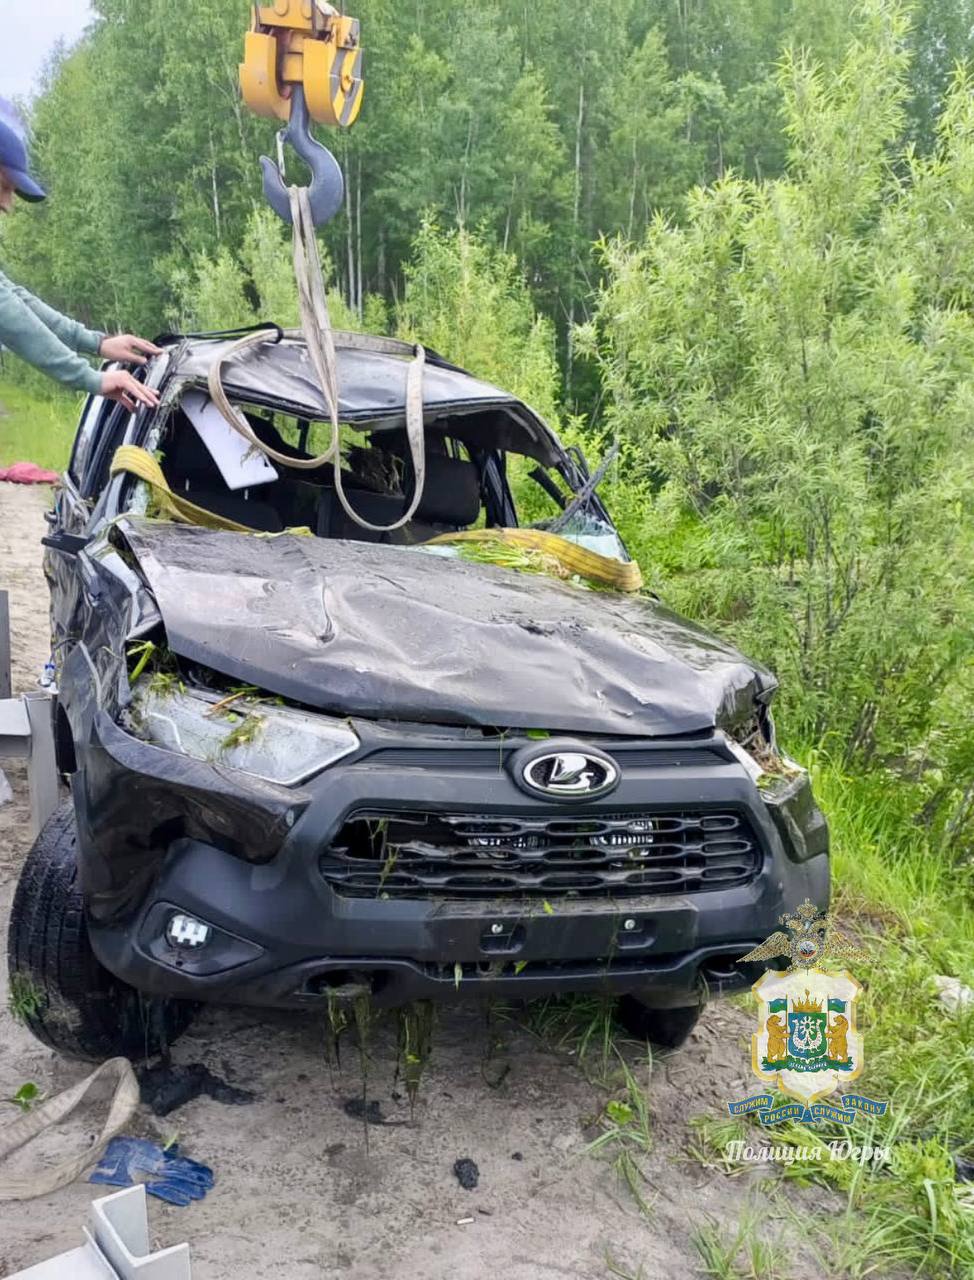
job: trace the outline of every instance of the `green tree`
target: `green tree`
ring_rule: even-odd
[[[678,213],[688,187],[710,178],[708,133],[712,130],[714,112],[719,116],[726,103],[720,82],[707,81],[693,71],[674,76],[662,30],[654,26],[627,58],[620,71],[619,83],[608,110],[609,128],[608,144],[603,151],[602,180],[605,189],[603,231],[623,230],[628,239],[645,229],[657,209]]]
[[[810,737],[831,729],[853,754],[890,757],[911,748],[931,724],[931,695],[970,655],[974,598],[966,566],[971,552],[972,340],[969,263],[974,253],[974,219],[968,218],[972,99],[968,83],[957,82],[942,122],[939,153],[922,161],[898,151],[908,87],[907,23],[898,4],[870,0],[839,72],[827,77],[805,56],[787,58],[779,75],[791,152],[787,177],[764,182],[731,177],[691,193],[682,227],[656,218],[640,248],[608,244],[597,321],[582,334],[589,351],[597,352],[611,399],[609,422],[626,439],[655,498],[642,523],[641,556],[675,602],[727,629],[783,673],[790,725]]]
[[[423,215],[479,229],[516,256],[537,305],[556,326],[571,402],[593,403],[599,391],[571,355],[572,322],[586,317],[599,271],[591,243],[600,236],[640,237],[657,209],[682,219],[686,189],[733,171],[755,179],[778,176],[786,163],[782,84],[774,70],[785,49],[810,51],[827,73],[837,65],[857,12],[856,0],[678,0],[608,0],[598,9],[574,0],[491,0],[477,4],[440,0],[405,5],[389,0],[359,0],[365,47],[366,94],[360,121],[352,131],[324,135],[342,162],[348,190],[345,211],[322,233],[335,265],[335,279],[351,309],[361,317],[371,293],[393,303]],[[249,216],[263,203],[257,157],[273,153],[274,122],[254,117],[241,103],[235,82],[251,7],[245,0],[94,0],[95,22],[79,48],[54,60],[34,107],[36,151],[53,193],[48,208],[18,212],[5,232],[4,259],[9,268],[57,304],[93,322],[154,331],[174,302],[173,288],[195,257],[239,259]],[[927,155],[955,61],[970,54],[973,0],[917,0],[903,127]]]
[[[281,221],[267,210],[255,209],[248,220],[239,253],[235,255],[224,245],[214,254],[197,253],[189,269],[178,269],[171,278],[174,301],[168,316],[177,331],[204,331],[253,325],[264,320],[286,327],[299,327],[300,319],[290,237]],[[363,327],[335,288],[328,291],[330,320],[335,329],[359,329]],[[320,248],[323,275],[328,282],[333,274],[328,253]]]
[[[568,261],[558,233],[564,227],[570,206],[570,183],[565,145],[552,115],[547,87],[541,70],[528,65],[515,83],[498,126],[497,139],[498,168],[496,184],[488,213],[503,249],[512,251],[531,284],[535,298],[550,309],[554,309]]]
[[[936,145],[937,127],[957,66],[968,62],[974,53],[974,3],[970,0],[924,0],[913,7],[910,42],[914,55],[910,79],[911,89],[908,105],[910,131],[922,152],[929,152]]]
[[[45,88],[34,111],[34,162],[47,184],[50,198],[42,204],[21,206],[5,221],[3,251],[10,270],[24,279],[53,304],[96,326],[107,328],[124,316],[128,323],[135,323],[140,309],[127,297],[117,264],[126,256],[126,246],[118,239],[118,228],[101,194],[111,181],[112,161],[91,125],[103,112],[103,80],[97,51],[86,43],[66,57],[60,50],[47,69]]]
[[[424,343],[481,378],[499,383],[526,401],[548,420],[557,419],[558,372],[552,324],[538,314],[514,258],[462,228],[445,232],[433,221],[427,219],[416,238],[412,257],[405,267],[405,290],[395,316],[400,337]]]

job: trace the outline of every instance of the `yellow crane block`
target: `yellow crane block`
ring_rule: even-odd
[[[292,87],[302,84],[311,119],[327,125],[350,126],[359,115],[363,93],[360,21],[339,13],[327,0],[275,0],[272,4],[255,6],[252,28],[245,38],[244,60],[239,69],[241,91],[245,104],[256,114],[287,121],[290,117]]]

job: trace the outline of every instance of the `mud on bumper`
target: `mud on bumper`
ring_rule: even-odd
[[[703,739],[601,744],[617,757],[623,777],[615,794],[580,810],[598,832],[621,815],[640,815],[661,842],[674,815],[691,815],[692,860],[676,851],[673,863],[698,867],[693,879],[638,877],[604,885],[595,873],[570,892],[534,883],[521,894],[516,876],[497,873],[487,845],[482,889],[461,875],[441,889],[408,866],[394,879],[362,880],[342,841],[356,815],[479,815],[489,824],[509,820],[518,831],[538,829],[551,810],[518,789],[505,769],[504,753],[524,746],[401,733],[358,724],[363,750],[299,789],[273,786],[147,746],[99,714],[74,779],[81,877],[88,901],[91,942],[101,962],[121,979],[149,993],[199,1000],[283,1007],[321,1006],[334,993],[368,988],[379,1005],[474,994],[527,998],[563,991],[635,992],[659,1008],[694,1003],[704,981],[714,994],[747,987],[764,967],[737,963],[806,897],[825,907],[829,893],[827,830],[804,775],[770,792],[759,792],[719,732]],[[754,849],[746,856],[715,839],[710,862],[703,818],[736,814]],[[187,913],[211,926],[209,943],[193,951],[170,946],[165,931],[174,913]],[[586,870],[612,863],[599,855]]]

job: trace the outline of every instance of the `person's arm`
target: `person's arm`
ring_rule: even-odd
[[[63,385],[75,390],[98,394],[102,391],[102,376],[53,331],[37,309],[42,308],[64,324],[74,327],[71,338],[90,334],[100,342],[100,337],[46,307],[35,298],[31,306],[22,296],[27,290],[21,290],[0,273],[0,344]]]
[[[0,272],[0,289],[8,289],[39,318],[44,325],[66,346],[75,352],[82,352],[95,355],[99,354],[102,341],[106,337],[104,333],[88,329],[78,322],[66,316],[49,306],[25,288],[16,284]]]

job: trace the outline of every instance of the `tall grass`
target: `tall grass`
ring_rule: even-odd
[[[30,461],[59,473],[66,467],[82,401],[81,396],[59,390],[54,384],[46,385],[31,378],[15,379],[8,374],[0,377],[0,465],[5,466],[17,461]]]
[[[800,1218],[811,1248],[830,1275],[849,1280],[867,1276],[917,1275],[934,1280],[970,1280],[974,1275],[974,1197],[971,1186],[959,1180],[959,1162],[974,1155],[974,1004],[954,1011],[941,1004],[933,978],[944,974],[974,988],[974,903],[970,858],[943,846],[914,815],[919,811],[916,789],[883,771],[858,774],[823,753],[806,753],[814,773],[818,798],[828,815],[832,834],[834,909],[844,930],[856,934],[871,959],[854,969],[863,986],[858,1022],[865,1035],[866,1072],[859,1084],[868,1096],[891,1101],[886,1118],[856,1123],[851,1133],[842,1126],[784,1126],[774,1131],[773,1141],[799,1147],[850,1137],[854,1143],[889,1146],[893,1157],[889,1166],[797,1160],[782,1169],[780,1192],[792,1181],[824,1185],[843,1196],[843,1209]],[[697,1133],[718,1157],[729,1135],[728,1121],[700,1116]],[[782,1193],[774,1198],[784,1211],[799,1214],[792,1201]],[[753,1126],[753,1141],[770,1136]]]
[[[864,938],[873,962],[859,975],[868,987],[862,999],[869,1093],[891,1099],[890,1116],[876,1127],[874,1140],[892,1146],[893,1160],[890,1170],[855,1174],[843,1188],[848,1203],[845,1227],[858,1235],[847,1272],[866,1275],[866,1263],[909,1266],[917,1276],[974,1277],[974,1202],[969,1185],[959,1181],[955,1160],[974,1156],[974,1002],[953,1012],[940,1001],[933,978],[944,974],[974,988],[974,873],[968,852],[943,846],[918,819],[912,787],[880,771],[858,777],[827,759],[818,760],[816,770],[819,797],[830,817],[834,844],[834,873],[840,912]]]

